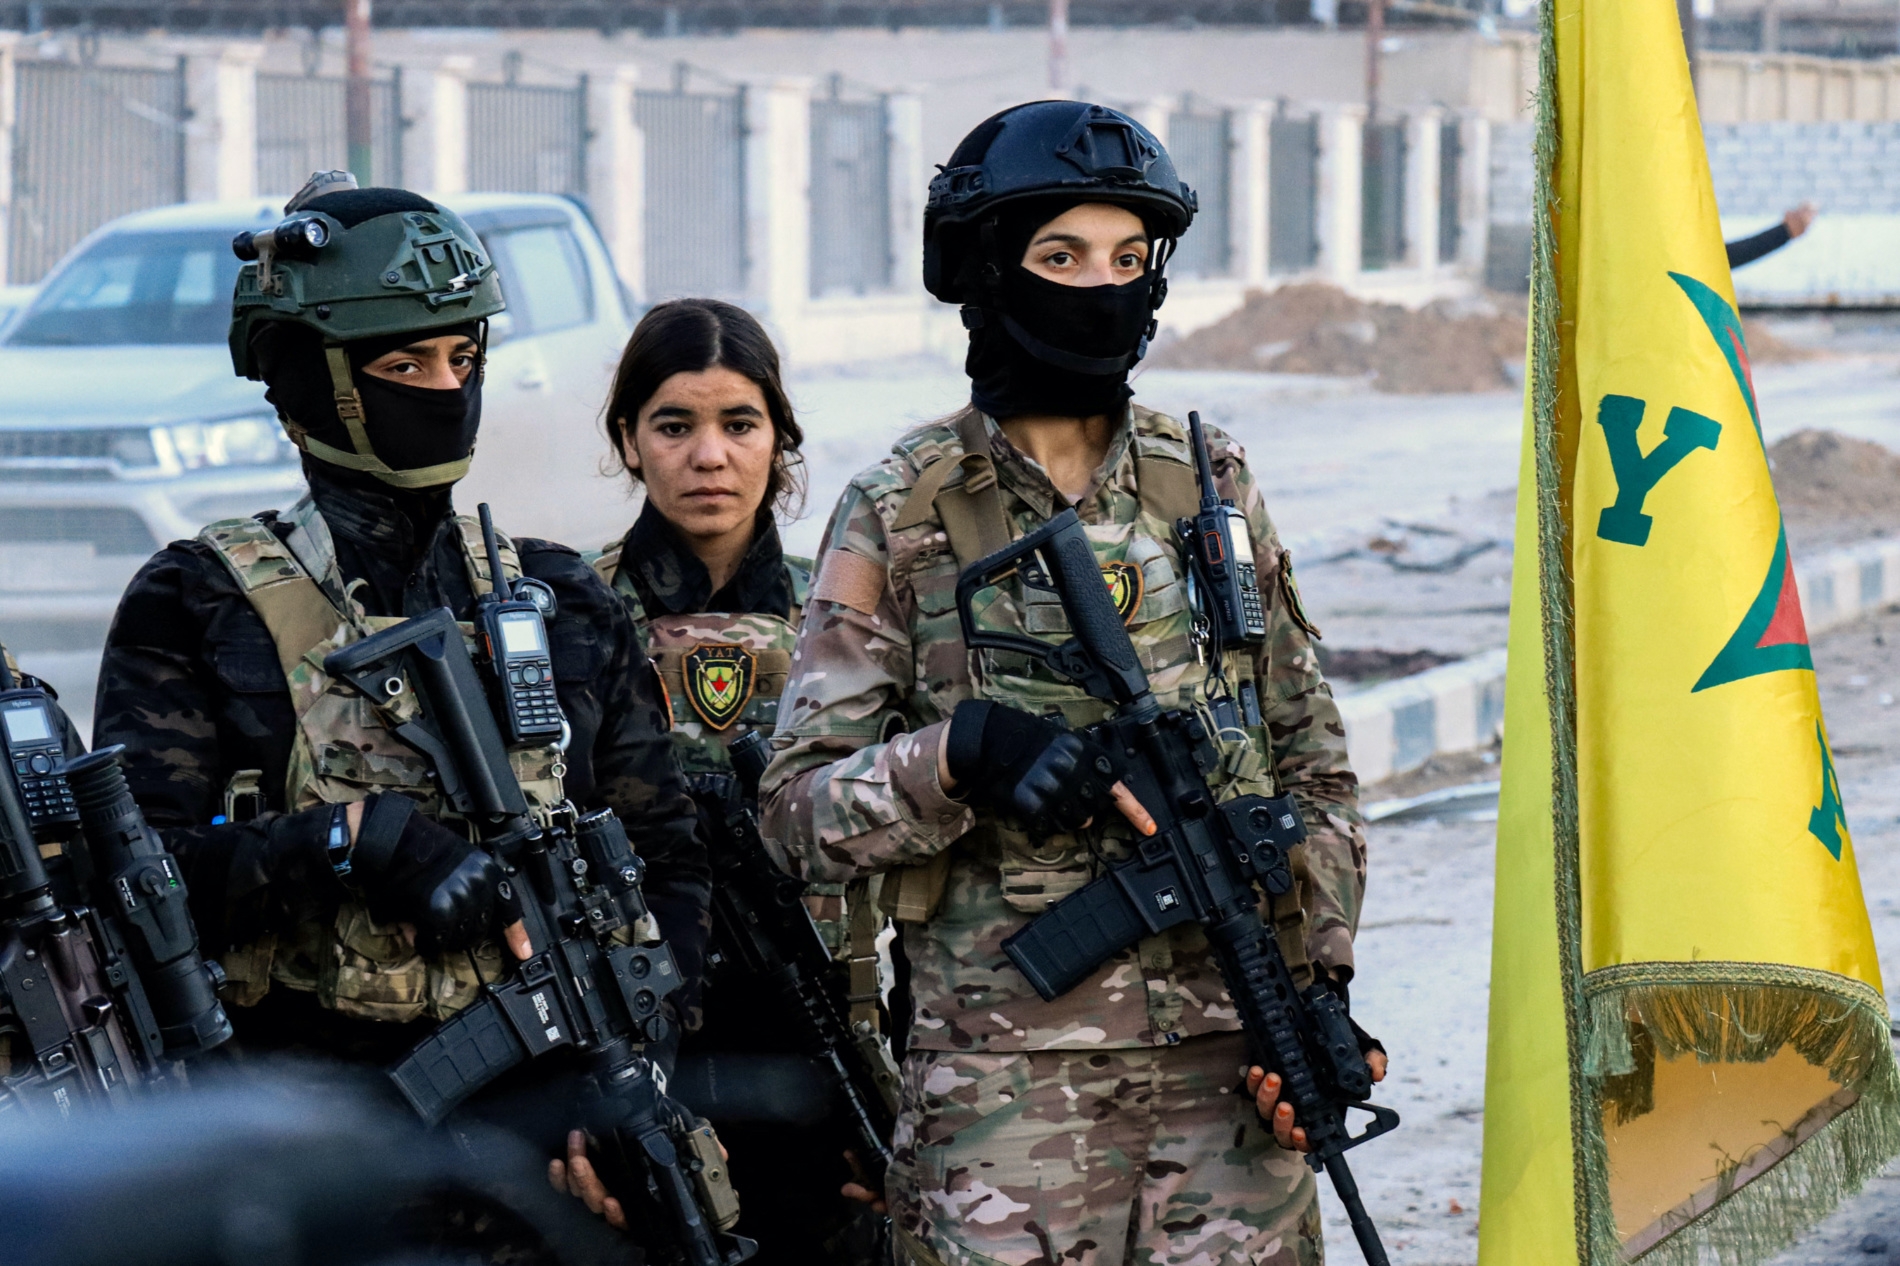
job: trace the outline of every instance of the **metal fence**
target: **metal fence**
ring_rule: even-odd
[[[586,77],[574,88],[509,84],[472,84],[468,86],[469,188],[474,191],[585,195],[586,191]]]
[[[84,235],[119,215],[183,200],[185,183],[184,117],[185,95],[183,63],[175,70],[111,69],[24,60],[16,66],[17,115],[14,142],[14,180],[6,279],[15,284],[36,282]]]
[[[1300,273],[1312,268],[1318,260],[1317,214],[1318,122],[1315,118],[1274,117],[1269,131],[1269,272],[1276,274]]]
[[[1458,257],[1460,226],[1462,145],[1460,127],[1454,120],[1441,124],[1439,152],[1438,258],[1441,263],[1454,262]]]
[[[314,171],[348,168],[346,103],[347,80],[259,73],[256,77],[257,190],[264,195],[288,194],[300,188]],[[393,79],[371,83],[371,178],[369,184],[398,187],[403,186],[401,86],[399,69]]]
[[[1403,264],[1406,244],[1404,234],[1405,138],[1403,124],[1398,122],[1367,122],[1363,132],[1361,265],[1365,270],[1377,270]]]
[[[739,297],[743,293],[747,271],[742,133],[744,107],[739,93],[637,92],[635,119],[644,136],[645,217],[644,248],[646,289],[649,299],[689,296]]]
[[[1232,272],[1230,208],[1232,128],[1228,112],[1209,113],[1179,112],[1171,114],[1168,124],[1168,150],[1179,175],[1198,195],[1198,210],[1193,225],[1181,240],[1169,268],[1175,275],[1185,277],[1220,277]]]
[[[893,268],[890,226],[889,133],[885,103],[819,99],[811,103],[810,170],[810,274],[812,295],[869,293],[890,288]]]

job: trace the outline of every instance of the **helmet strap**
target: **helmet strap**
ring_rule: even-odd
[[[362,401],[354,383],[348,360],[342,346],[328,345],[325,353],[333,388],[336,411],[349,434],[355,452],[345,452],[310,436],[302,426],[286,424],[287,433],[300,450],[328,464],[370,474],[395,488],[418,489],[456,482],[468,473],[474,453],[452,461],[412,470],[396,471],[375,454],[367,432]]]

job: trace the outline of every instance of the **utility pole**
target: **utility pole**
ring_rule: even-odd
[[[1061,96],[1068,89],[1068,64],[1069,0],[1049,0],[1049,87],[1053,95]]]
[[[1368,0],[1366,24],[1366,62],[1365,77],[1366,117],[1369,123],[1377,120],[1380,86],[1381,48],[1384,36],[1385,0]]]
[[[1780,51],[1780,7],[1779,0],[1765,0],[1760,17],[1760,28],[1759,51],[1766,53],[1775,53]]]
[[[347,56],[346,131],[348,166],[361,186],[371,185],[371,118],[370,37],[371,0],[344,0]]]

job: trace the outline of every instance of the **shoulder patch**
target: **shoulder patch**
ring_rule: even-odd
[[[1278,579],[1281,594],[1289,613],[1300,627],[1314,640],[1321,640],[1323,635],[1318,627],[1307,614],[1294,576],[1291,552],[1282,548]]]
[[[847,549],[835,548],[824,554],[812,593],[813,600],[836,602],[868,616],[874,612],[886,586],[888,573],[883,565]]]

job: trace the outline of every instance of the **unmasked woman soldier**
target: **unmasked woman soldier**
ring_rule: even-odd
[[[450,490],[468,469],[480,424],[486,320],[504,307],[497,275],[482,243],[456,214],[408,190],[345,187],[291,205],[323,243],[247,265],[239,278],[230,343],[237,372],[260,379],[302,457],[309,492],[286,511],[217,523],[158,552],[130,582],[110,631],[99,682],[94,743],[127,745],[127,775],[138,802],[185,869],[205,953],[222,961],[237,1046],[251,1051],[300,1050],[387,1066],[530,949],[519,922],[507,923],[499,865],[477,846],[432,785],[429,766],[364,699],[320,670],[326,652],[441,606],[468,622],[492,582],[474,519],[456,515]],[[621,605],[573,549],[545,541],[502,537],[503,569],[540,585],[553,606],[547,629],[558,702],[572,733],[565,750],[531,749],[515,762],[532,806],[612,807],[647,864],[645,894],[686,973],[697,974],[709,886],[704,849],[670,749],[660,687]]]
[[[1288,562],[1238,444],[1209,430],[1219,493],[1245,512],[1266,606],[1267,639],[1202,664],[1174,524],[1199,506],[1184,426],[1132,402],[1126,379],[1153,332],[1166,254],[1191,221],[1195,202],[1155,137],[1121,112],[1078,102],[1041,102],[1007,110],[974,129],[932,183],[925,218],[925,284],[938,298],[964,306],[972,403],[963,412],[904,434],[889,457],[850,481],[833,516],[782,707],[775,760],[767,774],[768,830],[807,876],[834,880],[883,871],[885,903],[900,923],[914,998],[889,1199],[902,1253],[915,1263],[1243,1261],[1281,1266],[1320,1260],[1320,1220],[1300,1132],[1273,1079],[1249,1069],[1235,1011],[1197,923],[1138,942],[1063,997],[1044,1003],[1004,954],[1001,941],[1126,851],[1148,815],[1121,786],[1086,777],[1090,742],[1067,730],[1103,720],[1108,708],[1016,655],[970,652],[961,639],[953,592],[961,569],[1072,505],[1078,512],[1162,707],[1200,709],[1219,741],[1218,795],[1295,793],[1309,837],[1294,853],[1297,889],[1270,909],[1290,965],[1346,993],[1364,875],[1363,833],[1339,713],[1320,674]],[[1051,592],[1007,586],[979,618],[998,629],[1060,642],[1067,626]],[[1040,812],[1080,827],[1042,838],[1023,826]]]
[[[615,456],[645,492],[644,506],[629,532],[594,559],[596,569],[622,599],[670,697],[676,752],[712,831],[721,830],[732,770],[729,744],[750,731],[771,735],[810,583],[809,561],[784,555],[774,515],[795,510],[802,495],[801,432],[781,379],[778,355],[762,325],[744,309],[713,299],[684,299],[656,305],[637,325],[620,362],[605,415]],[[701,1028],[685,1038],[677,1087],[684,1094],[721,1086],[736,1120],[706,1104],[732,1153],[732,1171],[743,1201],[739,1231],[760,1241],[759,1264],[808,1262],[829,1242],[828,1261],[846,1262],[865,1231],[860,1208],[838,1195],[849,1172],[840,1153],[850,1137],[828,1123],[789,1121],[829,1093],[801,1052],[782,999],[739,973],[736,963],[710,973]],[[844,884],[815,885],[820,930],[842,959],[852,931],[841,917]],[[874,955],[875,922],[857,931],[866,956]],[[861,895],[855,913],[876,918],[874,907]],[[785,1078],[803,1079],[802,1093],[789,1093]]]

